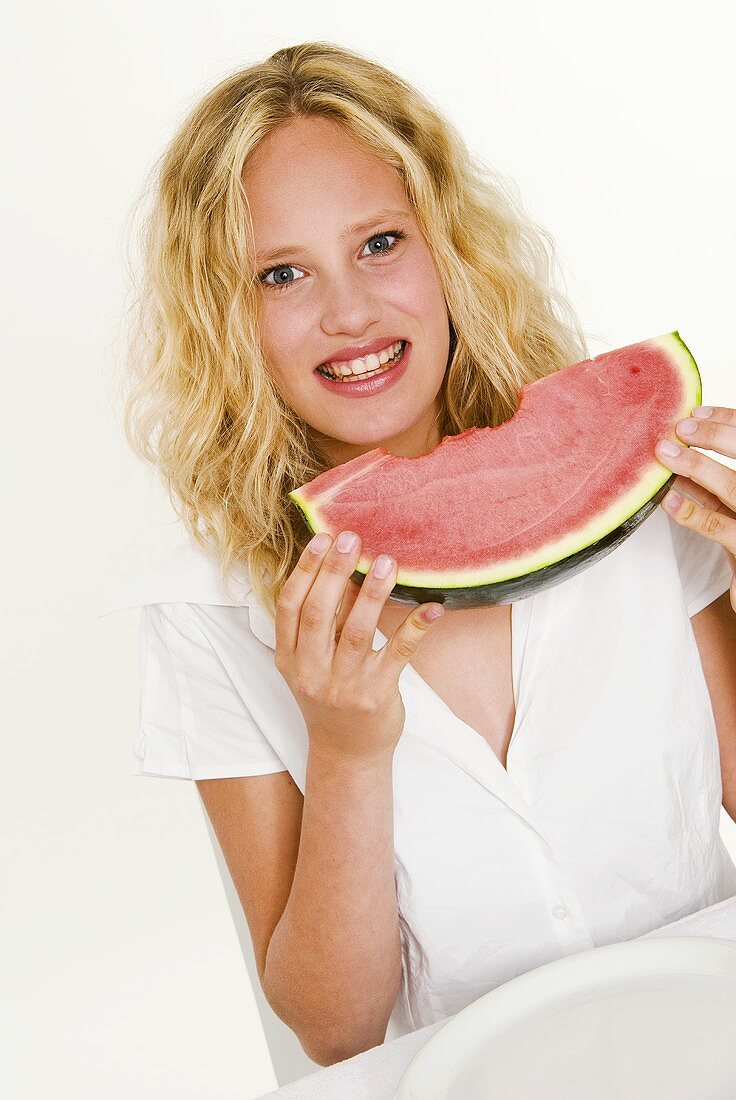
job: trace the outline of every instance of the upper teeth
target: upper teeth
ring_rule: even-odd
[[[396,343],[384,349],[379,353],[374,353],[362,358],[346,361],[339,361],[323,364],[321,369],[338,377],[353,374],[362,374],[375,369],[384,364],[397,355],[405,341],[397,341]]]

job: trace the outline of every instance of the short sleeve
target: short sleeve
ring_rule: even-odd
[[[253,718],[189,605],[158,603],[144,606],[141,612],[139,639],[140,697],[139,730],[133,753],[132,774],[188,779],[203,779],[268,774],[287,769]]]
[[[733,578],[733,572],[723,547],[718,543],[699,534],[667,515],[672,535],[676,560],[688,614],[691,618],[728,589]]]

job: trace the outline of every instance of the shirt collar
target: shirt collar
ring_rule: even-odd
[[[129,581],[98,613],[98,619],[113,612],[156,603],[191,603],[248,608],[250,629],[257,639],[275,651],[275,625],[253,588],[246,568],[239,562],[230,581],[234,596],[228,596],[220,584],[218,558],[204,551],[189,538],[177,545],[149,568]],[[437,723],[437,706],[450,710],[410,665],[403,672],[406,687],[414,690],[415,706],[422,708],[419,721],[412,727],[414,735],[459,766],[503,800],[544,836],[540,823],[482,737],[459,719]],[[530,612],[533,605],[539,605],[538,616],[549,601],[533,599],[527,602]],[[386,643],[386,637],[378,630],[374,648]]]
[[[230,585],[234,595],[229,597],[222,586],[219,574],[219,563],[215,554],[203,551],[190,537],[175,546],[152,565],[132,578],[107,601],[97,613],[97,618],[119,611],[156,603],[197,603],[222,606],[248,607],[251,629],[259,640],[275,650],[275,625],[253,588],[247,569],[242,563],[238,563],[231,577]]]

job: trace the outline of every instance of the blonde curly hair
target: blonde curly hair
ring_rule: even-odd
[[[450,316],[450,352],[441,390],[440,439],[472,427],[495,426],[514,414],[522,385],[588,356],[586,338],[566,297],[553,286],[554,239],[525,215],[516,187],[469,153],[459,133],[417,89],[376,62],[337,45],[320,41],[288,46],[222,80],[193,107],[154,166],[150,188],[153,201],[140,233],[142,260],[136,286],[123,373],[125,437],[134,452],[161,475],[173,507],[198,545],[217,555],[226,592],[234,568],[244,565],[258,597],[274,619],[279,592],[311,535],[288,493],[330,466],[310,437],[309,426],[279,397],[263,354],[260,337],[261,294],[251,222],[242,176],[250,155],[277,126],[297,117],[322,116],[333,120],[400,173],[409,202],[437,266]]]

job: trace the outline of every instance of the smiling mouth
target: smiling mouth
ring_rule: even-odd
[[[330,380],[338,382],[347,382],[361,380],[371,378],[386,372],[395,364],[401,360],[407,345],[407,341],[405,340],[400,342],[400,347],[395,356],[373,370],[340,375],[334,374],[325,367],[321,366],[317,368],[317,372]]]

